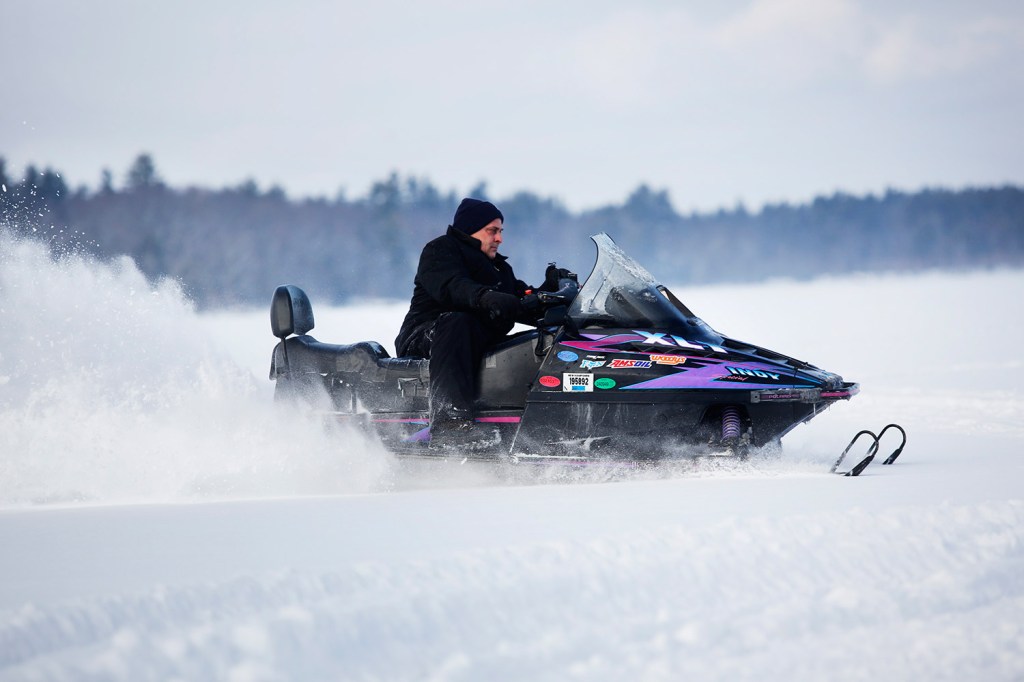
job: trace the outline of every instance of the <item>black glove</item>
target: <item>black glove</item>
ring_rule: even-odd
[[[514,321],[520,314],[523,310],[522,302],[515,295],[489,290],[482,295],[480,301],[480,307],[488,312],[491,319],[507,321]]]
[[[521,305],[524,312],[531,316],[538,315],[541,308],[541,303],[539,297],[533,293],[529,293],[521,299]]]
[[[574,277],[572,272],[565,268],[559,268],[555,263],[551,263],[546,267],[544,284],[539,288],[541,291],[554,292],[559,290],[560,286],[560,280],[566,278]]]

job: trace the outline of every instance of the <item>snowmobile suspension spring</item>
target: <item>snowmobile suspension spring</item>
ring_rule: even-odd
[[[734,406],[727,406],[723,409],[722,416],[722,440],[738,440],[741,433],[741,422],[738,408]]]

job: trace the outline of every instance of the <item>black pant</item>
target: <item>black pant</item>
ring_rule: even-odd
[[[424,330],[415,332],[408,346],[407,354],[429,358],[430,386],[430,415],[432,424],[457,419],[473,419],[477,389],[478,371],[487,347],[501,338],[494,338],[479,318],[470,313],[462,312],[443,313],[432,325],[424,325]]]

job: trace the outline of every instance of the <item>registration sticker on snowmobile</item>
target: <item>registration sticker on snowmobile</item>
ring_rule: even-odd
[[[587,373],[563,373],[563,392],[593,392],[593,374]]]

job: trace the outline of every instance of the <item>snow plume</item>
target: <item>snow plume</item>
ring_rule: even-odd
[[[52,256],[45,244],[0,233],[0,419],[0,506],[44,503],[158,501],[363,491],[386,485],[391,460],[376,447],[354,436],[340,440],[311,425],[295,426],[299,415],[291,415],[271,404],[252,373],[221,354],[206,338],[199,317],[174,280],[151,284],[128,257],[105,264],[76,253]]]

